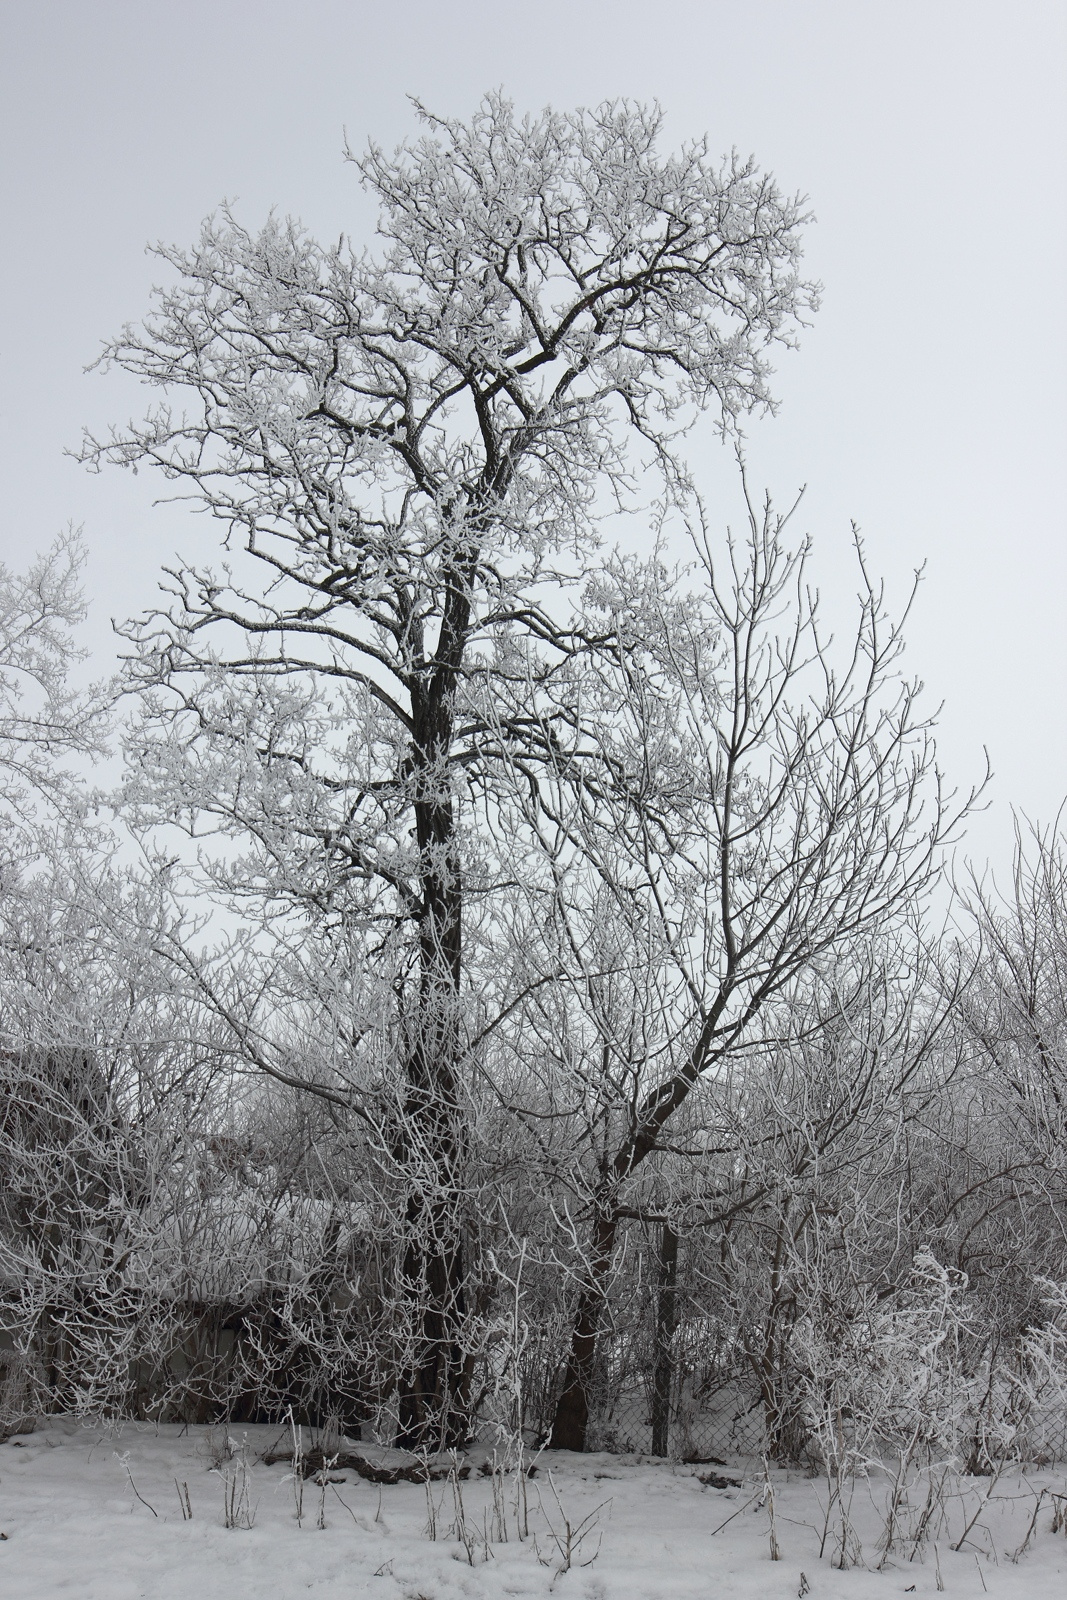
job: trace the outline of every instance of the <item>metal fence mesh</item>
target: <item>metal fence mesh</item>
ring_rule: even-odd
[[[606,1311],[589,1396],[586,1449],[722,1463],[742,1463],[761,1459],[816,1459],[820,1448],[807,1422],[814,1379],[797,1364],[788,1319],[766,1317],[766,1301],[733,1296],[710,1262],[685,1243],[665,1278],[661,1241],[646,1236],[643,1249],[633,1251],[630,1274],[616,1281]],[[982,1328],[981,1315],[972,1317],[970,1348],[955,1345],[939,1381],[953,1393],[955,1431],[952,1447],[939,1447],[981,1472],[1000,1459],[1043,1464],[1067,1461],[1067,1375],[1063,1370],[1063,1353],[1037,1370],[1027,1357],[1025,1338],[1005,1338]],[[525,1419],[533,1435],[548,1440],[565,1370],[568,1328],[558,1312],[545,1318],[527,1354],[523,1382]],[[901,1443],[888,1425],[877,1442],[888,1455]],[[843,1436],[856,1431],[846,1409],[839,1422]],[[922,1386],[920,1348],[916,1382]]]
[[[747,1464],[775,1451],[760,1395],[754,1385],[739,1378],[703,1395],[682,1392],[671,1404],[668,1426],[665,1449],[653,1450],[654,1406],[646,1388],[621,1389],[595,1407],[589,1431],[588,1448],[613,1453],[663,1454],[677,1460],[718,1464]],[[1057,1400],[1034,1406],[1012,1423],[1010,1444],[1005,1452],[1009,1459],[1043,1465],[1067,1461],[1067,1408]],[[971,1443],[970,1458],[985,1464],[995,1459],[999,1448],[977,1436]],[[894,1441],[886,1439],[886,1452],[890,1451]]]

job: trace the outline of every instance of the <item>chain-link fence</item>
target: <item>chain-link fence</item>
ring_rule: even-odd
[[[701,1241],[679,1241],[660,1229],[645,1231],[605,1301],[596,1357],[587,1378],[585,1449],[718,1463],[752,1462],[761,1458],[818,1461],[834,1432],[840,1448],[890,1455],[913,1433],[934,1453],[981,1472],[1004,1460],[1044,1463],[1067,1461],[1067,1333],[1060,1314],[1012,1333],[985,1322],[982,1302],[968,1294],[966,1277],[940,1267],[931,1255],[885,1302],[864,1284],[854,1285],[850,1308],[825,1296],[805,1309],[796,1296],[774,1300],[766,1291],[767,1275],[755,1261],[748,1286],[718,1271]],[[568,1365],[569,1326],[558,1310],[533,1335],[523,1374],[524,1417],[533,1436],[549,1442]]]
[[[740,1375],[705,1393],[683,1384],[673,1396],[665,1421],[649,1384],[625,1387],[594,1406],[589,1429],[588,1448],[607,1452],[662,1455],[676,1460],[724,1465],[747,1464],[781,1453],[758,1388]],[[1051,1399],[1019,1411],[1008,1428],[998,1427],[995,1438],[987,1436],[981,1416],[975,1419],[975,1437],[964,1441],[963,1461],[985,1471],[1002,1451],[1009,1459],[1043,1465],[1067,1461],[1067,1405]],[[801,1438],[800,1455],[816,1460],[817,1448],[805,1448]],[[891,1453],[895,1440],[885,1439],[886,1453]]]

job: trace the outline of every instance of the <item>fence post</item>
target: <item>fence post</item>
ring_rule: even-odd
[[[652,1405],[652,1433],[651,1454],[661,1456],[668,1455],[671,1397],[673,1382],[673,1339],[677,1324],[677,1273],[678,1235],[668,1222],[663,1223],[660,1239],[653,1398]]]

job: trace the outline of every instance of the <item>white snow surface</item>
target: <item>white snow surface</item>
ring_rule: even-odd
[[[509,1515],[507,1542],[490,1540],[488,1560],[482,1530],[492,1533],[492,1480],[476,1475],[485,1451],[472,1454],[472,1476],[461,1486],[467,1527],[479,1531],[472,1564],[456,1536],[453,1488],[445,1481],[432,1485],[439,1538],[429,1539],[426,1487],[406,1482],[380,1488],[346,1469],[325,1490],[325,1528],[317,1527],[323,1490],[311,1480],[304,1485],[302,1525],[296,1520],[293,1476],[286,1461],[265,1466],[259,1455],[285,1446],[285,1435],[263,1426],[228,1430],[237,1447],[245,1444],[253,1527],[226,1529],[223,1514],[224,1477],[210,1465],[227,1430],[129,1424],[120,1430],[54,1421],[0,1445],[0,1594],[6,1600],[77,1596],[81,1600],[291,1600],[312,1595],[390,1600],[478,1600],[555,1595],[582,1600],[790,1600],[799,1593],[847,1600],[940,1592],[932,1543],[914,1563],[899,1555],[878,1571],[878,1539],[889,1483],[880,1477],[858,1488],[851,1507],[865,1565],[838,1571],[818,1550],[826,1489],[803,1473],[771,1469],[779,1561],[770,1558],[770,1526],[762,1467],[734,1489],[701,1484],[700,1473],[742,1474],[738,1468],[674,1464],[632,1456],[543,1452],[529,1487],[530,1538],[521,1542]],[[1067,1536],[1050,1531],[1053,1504],[1045,1498],[1028,1551],[1013,1562],[1033,1515],[1037,1490],[1067,1491],[1062,1470],[1000,1476],[968,1543],[957,1553],[948,1547],[991,1482],[964,1479],[936,1545],[943,1590],[949,1597],[996,1596],[1019,1600],[1063,1600],[1067,1593]],[[599,1506],[591,1532],[566,1573],[549,1525],[565,1543],[564,1518],[576,1526]],[[402,1457],[370,1446],[346,1446],[384,1464]],[[193,1519],[183,1520],[176,1482],[187,1485]],[[514,1478],[505,1485],[513,1508]]]

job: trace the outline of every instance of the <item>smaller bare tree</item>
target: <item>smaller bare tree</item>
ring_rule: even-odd
[[[671,584],[660,566],[616,561],[590,585],[586,638],[600,640],[568,674],[545,686],[540,713],[544,746],[556,753],[549,778],[516,757],[542,865],[527,875],[541,895],[542,965],[563,975],[537,993],[540,1046],[552,1052],[558,1080],[571,1079],[574,1123],[567,1217],[583,1216],[569,1357],[552,1430],[553,1445],[580,1450],[585,1445],[598,1336],[620,1227],[646,1163],[670,1154],[679,1138],[690,1147],[719,1148],[713,1093],[694,1098],[695,1090],[729,1080],[774,1026],[773,1006],[797,1007],[847,951],[915,909],[939,871],[942,847],[968,806],[945,795],[936,769],[930,723],[916,708],[916,687],[900,677],[903,619],[891,619],[859,547],[859,614],[850,646],[840,658],[824,635],[806,574],[808,549],[788,550],[782,516],[748,502],[749,534],[719,563],[705,534],[696,539],[699,585]],[[696,1106],[700,1115],[680,1133],[682,1108]]]

